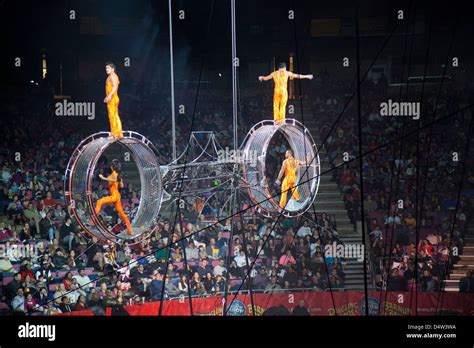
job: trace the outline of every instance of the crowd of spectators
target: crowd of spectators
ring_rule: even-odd
[[[194,221],[187,219],[173,227],[167,219],[157,222],[152,236],[137,245],[115,248],[110,245],[101,246],[78,227],[65,204],[63,187],[64,173],[70,154],[89,130],[78,130],[71,121],[58,122],[41,106],[11,102],[1,113],[13,116],[2,121],[0,197],[0,244],[9,246],[0,263],[0,271],[3,275],[2,298],[9,310],[50,314],[103,306],[110,306],[183,296],[210,296],[227,291],[251,290],[269,293],[288,290],[328,291],[345,287],[344,260],[324,255],[323,246],[339,241],[337,226],[327,214],[291,219],[282,219],[277,223],[260,217],[251,209],[246,210],[243,221],[237,221],[231,241],[230,220],[203,231],[197,232],[216,219],[216,212],[211,210]],[[454,262],[447,257],[447,250],[455,245],[462,250],[465,225],[470,217],[471,206],[467,194],[473,183],[472,166],[468,167],[468,184],[454,216],[453,209],[456,205],[456,175],[461,164],[452,162],[446,148],[462,153],[467,113],[443,130],[443,137],[449,145],[437,138],[431,142],[430,158],[436,158],[429,164],[439,172],[428,170],[419,177],[426,177],[423,217],[418,223],[415,210],[416,170],[416,139],[407,139],[401,156],[388,145],[364,157],[365,213],[380,286],[390,290],[406,290],[415,283],[423,291],[440,290],[440,280],[445,276],[447,263]],[[326,150],[333,167],[332,174],[341,191],[351,222],[361,221],[360,194],[357,160],[344,164],[346,151],[350,160],[357,156],[357,132],[355,111],[352,105],[326,142]],[[363,149],[369,151],[384,143],[398,128],[395,118],[382,120],[377,114],[376,103],[381,94],[388,92],[384,80],[366,86],[367,100],[362,109],[365,120]],[[326,87],[306,96],[317,119],[323,140],[342,107],[350,86],[346,82],[327,80],[316,82]],[[222,106],[213,107],[213,102],[221,97],[218,91],[210,90],[196,116],[199,121],[193,124],[193,129],[216,129],[222,146],[231,144],[231,111]],[[172,128],[165,109],[152,110],[157,117],[124,117],[127,127],[144,134],[152,140],[165,158],[170,156],[171,133],[163,130]],[[253,116],[240,122],[241,129],[247,129],[261,118],[271,104],[265,92],[257,92],[242,95],[242,109]],[[140,198],[140,193],[127,185],[121,194],[127,214],[134,214]],[[186,143],[191,115],[190,111],[178,120],[178,143],[181,151]],[[450,90],[437,106],[439,115],[448,113],[455,107],[453,100],[463,97]],[[426,130],[420,133],[420,153],[427,153],[429,138]],[[113,209],[105,211],[111,227],[120,222]],[[435,100],[428,96],[424,112],[428,113],[435,108]],[[97,198],[107,194],[107,187],[95,185]],[[275,159],[284,154],[276,146],[274,153]],[[404,207],[394,204],[394,191]],[[106,160],[100,164],[102,172],[107,170]],[[415,256],[418,278],[414,281]],[[251,280],[242,282],[248,272]],[[30,250],[31,254],[25,258],[24,250]],[[391,159],[395,160],[395,168],[390,167]],[[450,222],[455,218],[453,233]],[[247,209],[248,201],[240,208]]]
[[[203,296],[249,288],[249,281],[240,286],[251,264],[256,260],[256,265],[250,274],[252,288],[256,291],[271,292],[288,289],[311,289],[322,291],[343,286],[344,274],[342,263],[336,258],[323,258],[321,246],[338,238],[335,226],[326,215],[318,220],[326,228],[317,228],[311,223],[284,219],[270,232],[273,222],[260,218],[250,209],[243,214],[245,220],[238,223],[231,242],[229,221],[214,229],[196,233],[197,229],[206,227],[209,220],[216,219],[219,213],[212,209],[195,221],[183,220],[183,233],[178,225],[172,231],[169,220],[164,219],[157,224],[155,232],[140,244],[115,250],[109,245],[102,246],[92,239],[78,226],[65,203],[63,187],[64,173],[70,155],[81,139],[88,135],[88,129],[74,127],[73,123],[48,117],[51,110],[40,102],[44,97],[35,97],[23,105],[14,102],[4,103],[2,113],[14,116],[8,119],[2,119],[1,129],[9,130],[2,139],[0,194],[0,242],[7,251],[0,262],[0,271],[2,275],[2,305],[16,312],[29,312],[49,314],[88,308],[169,298],[182,295]],[[129,127],[148,135],[163,153],[169,152],[167,133],[160,138],[160,129],[167,128],[167,118],[128,119]],[[218,110],[217,114],[200,112],[196,129],[216,128],[216,115],[222,120],[224,132],[218,133],[225,146],[231,140],[230,125],[224,112]],[[126,184],[122,192],[122,202],[127,214],[133,215],[141,194]],[[115,212],[105,208],[109,228],[120,222]],[[95,199],[107,194],[107,186],[94,183]],[[99,172],[107,172],[107,158],[99,163]],[[168,243],[179,239],[184,235],[188,237],[166,249],[162,248]],[[79,215],[85,208],[79,201],[76,208]],[[184,142],[183,132],[178,132],[181,136],[179,144]],[[243,210],[248,206],[249,202],[243,202]],[[258,98],[250,103],[258,103]]]
[[[368,228],[371,244],[377,286],[382,289],[401,291],[417,289],[422,292],[443,290],[443,281],[458,258],[448,252],[457,249],[456,255],[462,254],[467,224],[472,217],[472,200],[474,193],[473,157],[471,153],[464,154],[467,138],[467,131],[471,112],[467,110],[432,127],[428,127],[389,146],[381,145],[416,130],[419,121],[422,127],[437,119],[452,114],[468,102],[468,95],[465,90],[457,90],[449,86],[444,88],[438,100],[438,85],[434,88],[426,88],[421,110],[421,121],[398,117],[380,117],[380,102],[389,98],[399,99],[400,88],[389,88],[383,78],[376,82],[370,81],[363,84],[362,123],[362,152],[368,154],[363,156],[364,204],[364,222]],[[355,101],[350,103],[345,112],[350,117],[343,117],[330,134],[329,129],[343,109],[347,97],[342,93],[330,93],[330,91],[349,87],[338,84],[332,87],[330,80],[325,85],[330,94],[314,100],[312,107],[323,137],[328,135],[326,149],[332,168],[332,175],[342,194],[349,218],[354,225],[362,220],[358,149],[358,125]],[[459,202],[457,196],[461,181],[461,169],[464,157],[466,170]],[[420,205],[423,196],[422,211],[415,209]],[[455,153],[460,156],[457,161]]]

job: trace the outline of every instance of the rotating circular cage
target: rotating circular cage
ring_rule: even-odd
[[[158,218],[162,201],[162,183],[157,151],[151,142],[143,136],[135,132],[129,131],[123,131],[124,137],[119,139],[110,139],[110,133],[106,132],[96,133],[83,140],[75,150],[68,163],[65,176],[65,196],[67,205],[71,207],[71,212],[79,224],[87,233],[103,242],[122,242],[126,241],[137,242],[151,231]],[[126,231],[115,234],[108,230],[98,218],[94,208],[92,184],[95,170],[99,159],[108,147],[114,143],[118,143],[126,149],[137,166],[139,173],[141,189],[139,206],[135,215],[131,221],[133,235],[128,235]],[[78,209],[78,202],[82,202],[84,209]]]
[[[269,119],[258,123],[248,133],[241,148],[246,159],[243,172],[250,199],[257,205],[257,211],[264,216],[273,217],[281,213],[287,217],[294,217],[303,214],[312,205],[318,190],[321,172],[319,156],[316,145],[308,129],[299,122],[293,119],[287,119],[285,124],[276,124]],[[291,197],[291,192],[288,193],[288,202],[283,210],[280,206],[276,196],[271,194],[269,188],[269,180],[266,175],[266,161],[267,151],[271,140],[277,132],[281,132],[289,144],[294,154],[295,159],[303,161],[309,157],[310,166],[301,166],[297,171],[296,185],[300,198],[295,202]],[[248,159],[257,157],[256,165],[250,167]]]

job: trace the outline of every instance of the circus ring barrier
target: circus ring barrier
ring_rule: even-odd
[[[285,124],[275,124],[274,121],[268,120],[257,123],[248,133],[241,148],[244,152],[244,156],[248,158],[251,153],[256,154],[258,159],[256,168],[245,165],[243,171],[245,180],[248,187],[248,193],[250,198],[257,207],[257,212],[262,215],[268,217],[273,217],[281,213],[287,217],[295,217],[300,215],[307,211],[314,201],[318,191],[320,180],[321,169],[319,156],[316,145],[308,129],[298,121],[293,119],[287,119]],[[284,210],[280,207],[277,199],[270,193],[268,184],[269,180],[266,176],[265,162],[270,141],[277,132],[281,132],[289,144],[294,154],[295,159],[303,161],[308,157],[311,164],[307,167],[302,165],[297,171],[297,179],[296,184],[300,196],[298,201],[294,201],[288,192],[289,200]]]
[[[68,163],[65,176],[65,191],[66,204],[71,207],[71,212],[81,227],[90,235],[97,238],[101,243],[113,242],[118,243],[127,241],[131,243],[138,242],[150,232],[159,215],[163,196],[161,175],[158,160],[158,152],[151,142],[141,134],[130,131],[123,131],[124,137],[119,139],[109,139],[110,132],[102,132],[94,134],[83,140],[75,150]],[[131,159],[135,162],[139,172],[141,189],[139,207],[131,223],[134,234],[130,235],[125,231],[117,234],[110,232],[99,219],[94,209],[93,193],[92,186],[95,171],[99,158],[112,143],[117,143],[124,147],[130,154]],[[80,200],[84,206],[84,211],[78,211],[77,204]]]

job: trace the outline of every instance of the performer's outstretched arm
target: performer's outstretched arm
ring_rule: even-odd
[[[311,162],[312,161],[311,156],[310,154],[307,154],[306,159],[305,161],[298,160],[298,165],[301,166],[309,166],[309,165]]]
[[[117,178],[116,177],[111,175],[108,177],[106,177],[101,174],[99,174],[99,178],[101,178],[103,180],[110,182],[116,182],[117,180]]]
[[[266,76],[260,76],[258,77],[259,81],[267,81],[272,79],[273,77],[273,71],[272,73]]]
[[[306,75],[301,74],[297,74],[290,72],[288,72],[290,77],[300,79],[311,79],[309,80],[313,79],[313,75],[312,74]]]
[[[283,177],[286,167],[286,160],[284,160],[281,168],[276,181],[276,184],[279,185],[281,184],[281,178]]]

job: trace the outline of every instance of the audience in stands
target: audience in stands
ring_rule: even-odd
[[[64,204],[63,177],[68,160],[75,147],[88,133],[75,128],[73,124],[31,114],[31,110],[48,113],[32,101],[24,104],[8,121],[2,121],[1,129],[9,129],[0,141],[0,243],[11,246],[0,260],[0,270],[3,276],[2,298],[14,312],[52,314],[129,303],[173,298],[181,295],[212,296],[226,291],[249,290],[271,293],[287,290],[326,291],[344,288],[345,278],[344,260],[325,256],[323,246],[340,241],[336,221],[327,214],[318,214],[314,224],[304,219],[282,219],[277,223],[260,217],[250,208],[243,213],[243,220],[236,223],[232,241],[228,223],[197,233],[199,229],[223,216],[224,196],[217,195],[196,219],[184,218],[183,227],[173,231],[167,219],[157,222],[149,241],[118,251],[115,260],[110,260],[110,249],[87,237]],[[468,181],[460,201],[456,200],[457,178],[451,174],[460,165],[451,161],[447,148],[461,151],[465,130],[464,122],[456,120],[431,139],[425,131],[420,134],[420,148],[427,153],[430,148],[429,164],[436,167],[439,173],[423,172],[419,180],[425,180],[422,211],[416,211],[416,171],[428,158],[415,156],[417,138],[407,138],[403,150],[388,146],[376,149],[399,131],[402,121],[378,116],[376,102],[382,93],[387,93],[387,85],[366,85],[367,100],[363,108],[365,142],[364,151],[374,151],[364,157],[364,219],[369,231],[371,252],[378,276],[378,286],[388,290],[404,291],[416,288],[422,292],[442,290],[442,281],[457,260],[448,251],[454,247],[463,250],[466,223],[470,222],[474,180],[472,157],[468,162]],[[328,136],[325,147],[332,169],[329,175],[338,185],[350,220],[354,227],[361,221],[361,199],[358,157],[358,137],[355,109],[351,106],[333,131],[328,131],[342,109],[345,95],[350,89],[347,83],[326,78],[318,82],[326,87],[304,97],[316,116],[322,139]],[[218,129],[217,138],[223,148],[232,142],[231,110],[213,106],[212,100],[222,97],[211,90],[193,130]],[[170,159],[171,127],[169,117],[126,118],[127,127],[150,137],[161,153],[163,163]],[[250,115],[239,127],[245,129],[268,116],[272,100],[269,93],[260,91],[242,93],[242,114]],[[127,182],[121,197],[128,214],[133,214],[140,199],[140,192]],[[183,116],[178,122],[178,150],[182,150],[187,142],[191,120]],[[453,99],[461,92],[448,91],[437,109],[439,114],[453,112]],[[474,292],[473,274],[469,273],[460,282],[461,292]],[[271,155],[279,161],[286,149],[276,144]],[[93,183],[97,198],[107,194],[106,186]],[[293,309],[293,315],[306,315],[303,302]],[[119,221],[115,213],[106,210],[112,227]],[[426,113],[434,110],[434,98],[427,98]],[[185,206],[185,216],[195,216],[192,203]],[[173,241],[169,261],[163,246]],[[80,215],[86,205],[79,200],[77,210]],[[108,170],[107,162],[100,162],[100,171]],[[155,115],[166,114],[158,106]],[[32,250],[31,255],[24,255],[24,250]],[[250,202],[243,202],[242,208],[248,207]],[[174,242],[185,236],[182,244]],[[14,159],[19,152],[21,161]],[[278,162],[268,164],[276,168]]]

